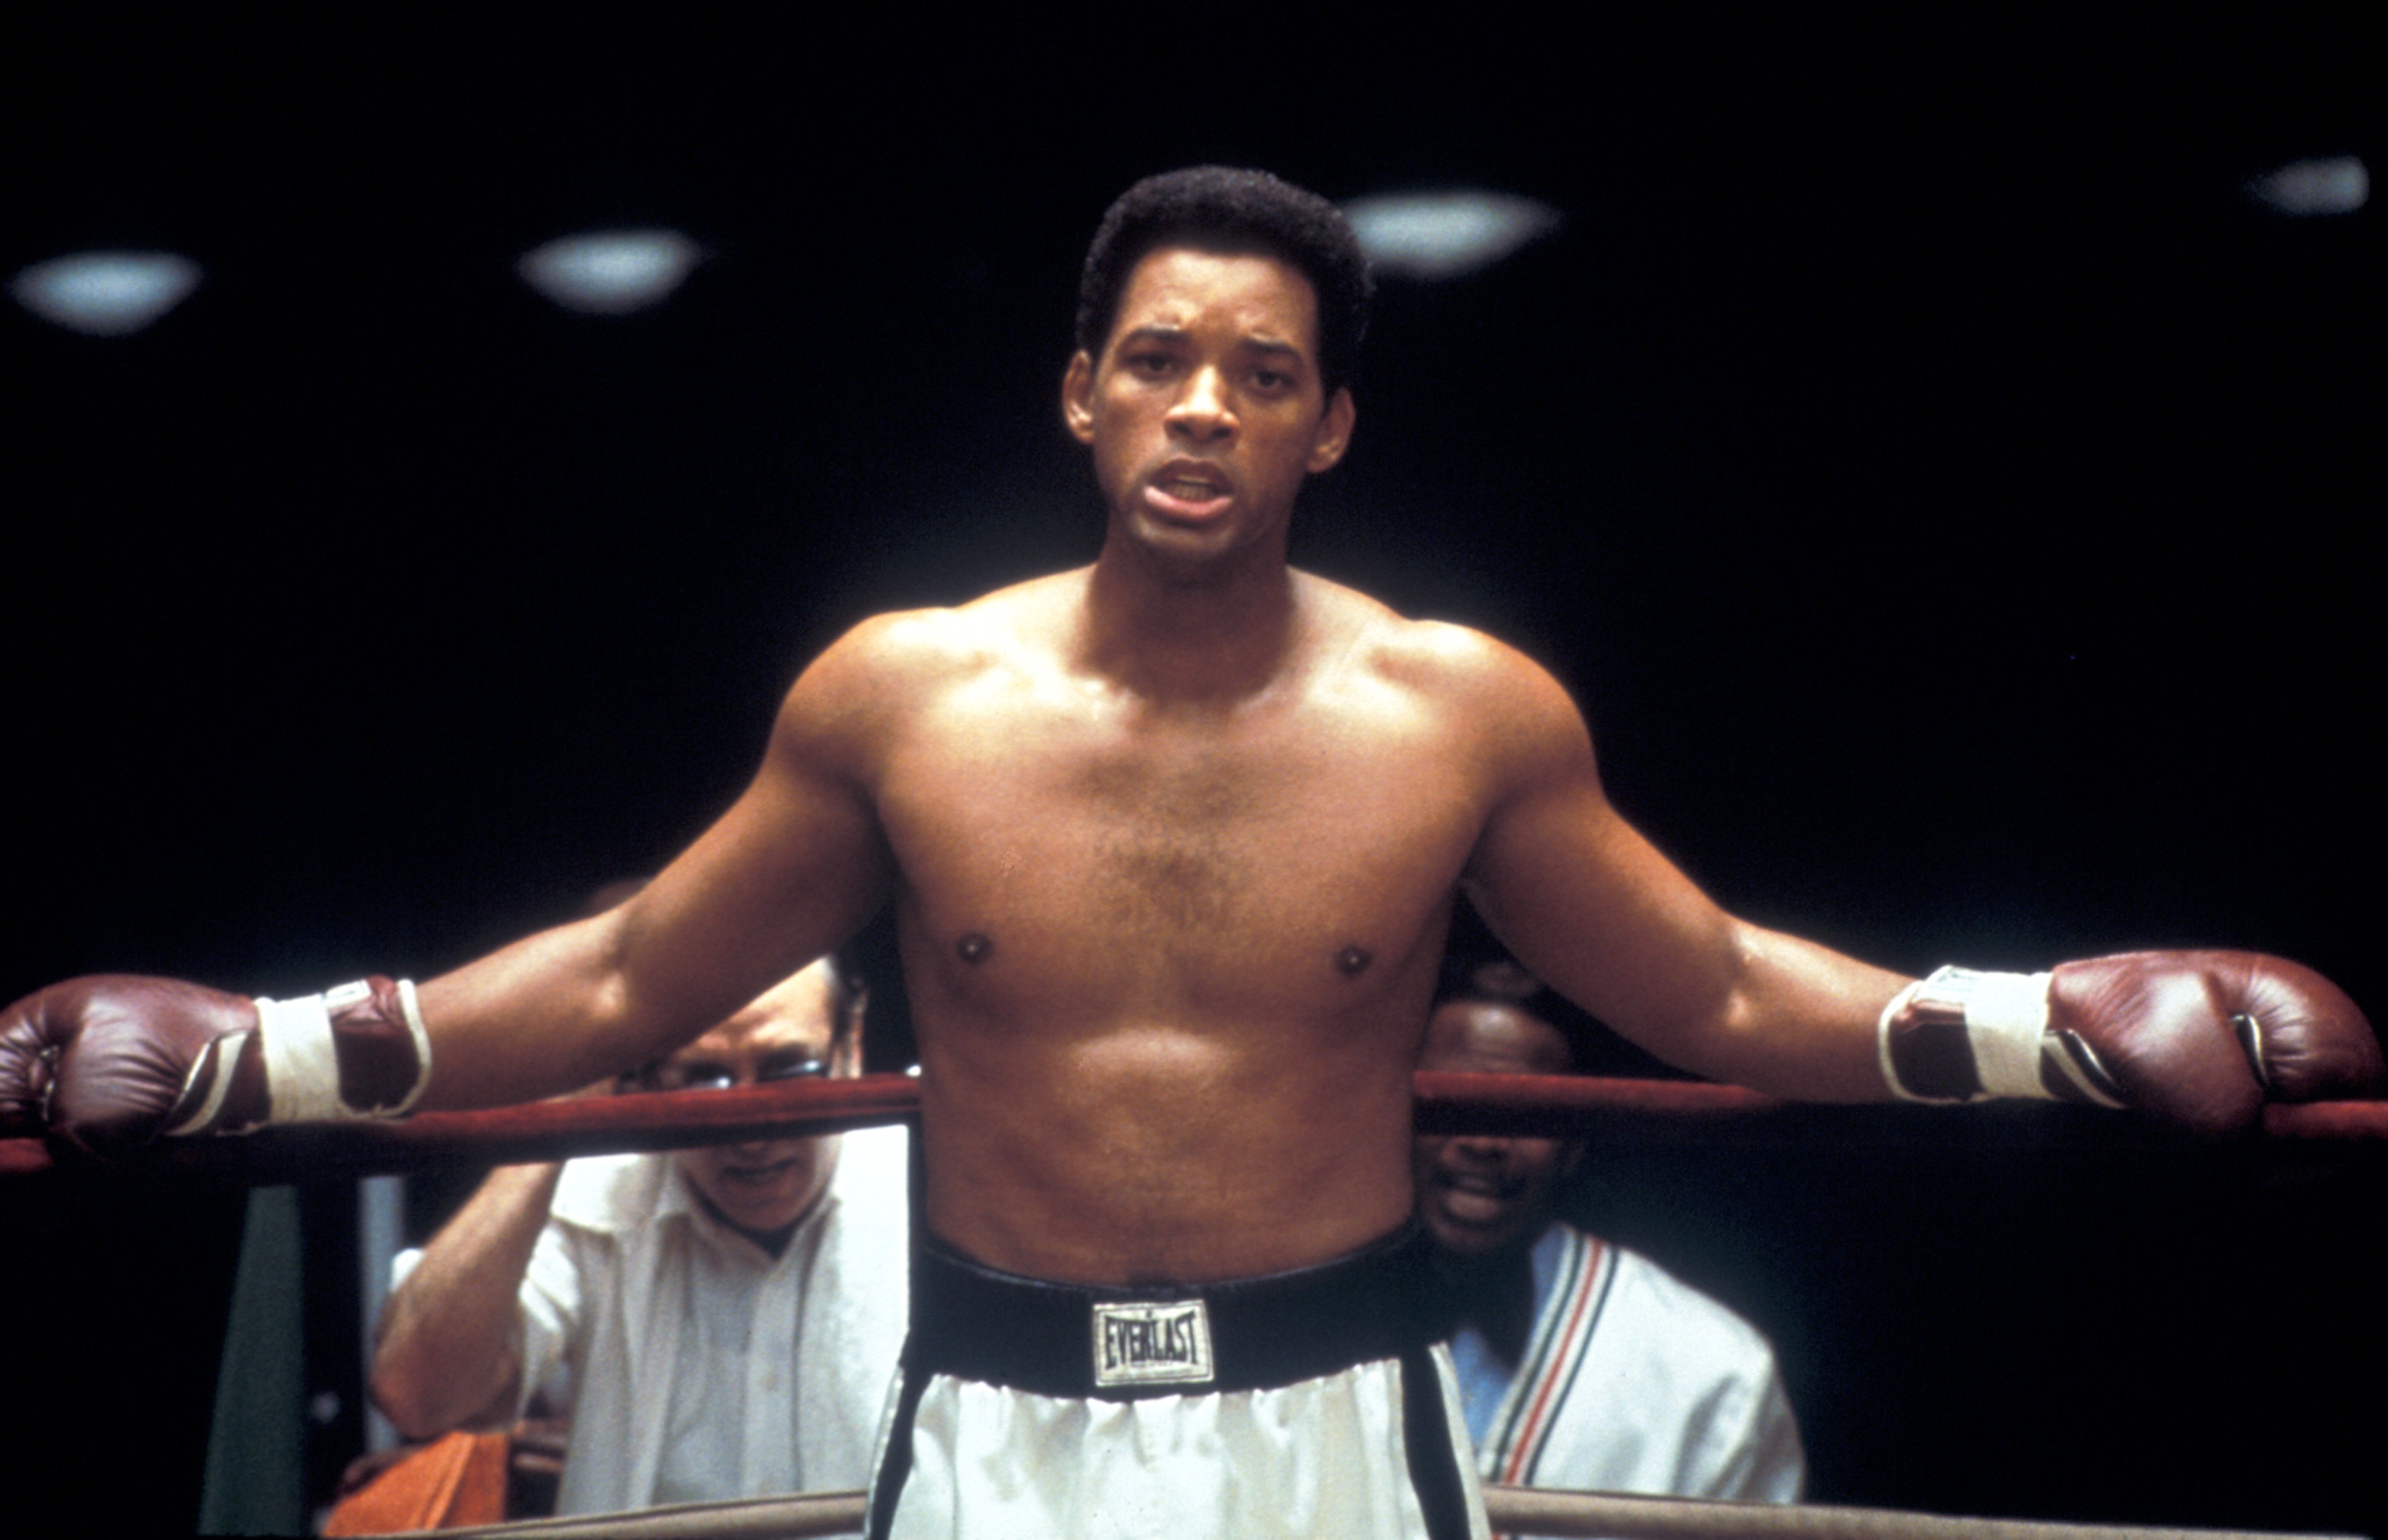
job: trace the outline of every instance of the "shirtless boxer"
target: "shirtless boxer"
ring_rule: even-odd
[[[100,1147],[273,1118],[527,1101],[664,1054],[895,903],[919,1038],[926,1237],[896,1428],[882,1463],[873,1533],[1457,1534],[1482,1527],[1449,1425],[1448,1360],[1429,1360],[1402,1304],[1412,1272],[1409,1077],[1455,891],[1462,887],[1529,969],[1650,1050],[1699,1073],[1802,1099],[2050,1094],[2132,1104],[2201,1129],[2246,1126],[2265,1101],[2364,1093],[2381,1079],[2379,1046],[2352,1001],[2310,970],[2246,953],[2143,954],[2064,965],[2051,976],[1940,974],[1923,986],[1723,913],[1608,806],[1581,714],[1543,669],[1473,630],[1401,618],[1365,596],[1287,566],[1287,527],[1300,486],[1343,457],[1355,417],[1346,381],[1366,298],[1357,243],[1331,204],[1258,174],[1201,170],[1142,183],[1110,211],[1091,250],[1061,404],[1070,431],[1090,447],[1109,523],[1097,562],[946,609],[869,619],[811,664],[786,697],[756,779],[722,818],[631,903],[499,951],[411,992],[387,981],[267,1009],[193,986],[119,978],[53,986],[0,1017],[0,1120]]]

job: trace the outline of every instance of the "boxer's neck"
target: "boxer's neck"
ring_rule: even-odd
[[[1165,698],[1232,697],[1253,694],[1279,677],[1303,643],[1306,611],[1300,575],[1277,561],[1253,569],[1207,574],[1200,581],[1152,571],[1134,558],[1117,559],[1109,552],[1089,574],[1077,657],[1083,666],[1145,695]]]

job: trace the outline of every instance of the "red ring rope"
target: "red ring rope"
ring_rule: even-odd
[[[736,1089],[586,1097],[467,1113],[425,1113],[399,1122],[275,1127],[248,1137],[169,1140],[123,1165],[127,1171],[180,1171],[260,1185],[315,1177],[419,1170],[459,1163],[502,1164],[827,1132],[902,1119],[918,1112],[918,1082],[907,1075],[872,1075],[851,1079],[797,1081]],[[1423,1131],[1556,1135],[1592,1130],[1674,1130],[1703,1136],[1732,1128],[1808,1139],[1828,1134],[1835,1108],[1785,1102],[1735,1087],[1697,1082],[1420,1072],[1416,1078],[1419,1126]],[[2275,1139],[2371,1140],[2388,1138],[2388,1102],[2342,1101],[2266,1107],[2263,1129]],[[0,1139],[0,1176],[51,1170],[55,1156],[41,1139]],[[2089,1120],[2090,1126],[2144,1133],[2152,1125],[2075,1109],[2051,1109]],[[1967,1116],[1961,1111],[1907,1107],[1898,1112],[1928,1120]]]

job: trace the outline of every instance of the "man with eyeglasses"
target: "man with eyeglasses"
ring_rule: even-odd
[[[373,1375],[374,1396],[400,1430],[413,1437],[513,1425],[540,1390],[572,1422],[557,1510],[580,1513],[866,1484],[880,1412],[904,1332],[908,1289],[905,1133],[894,1127],[807,1139],[763,1139],[677,1152],[500,1168],[422,1251],[400,1257],[398,1286],[381,1320]],[[863,1000],[828,958],[794,975],[674,1054],[622,1079],[620,1090],[718,1088],[800,1076],[857,1075]]]

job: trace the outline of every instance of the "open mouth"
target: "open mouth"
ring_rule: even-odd
[[[1443,1213],[1464,1224],[1488,1225],[1506,1215],[1518,1196],[1518,1184],[1493,1177],[1482,1177],[1467,1173],[1444,1171],[1434,1177],[1435,1190],[1440,1194]]]
[[[759,1189],[771,1187],[785,1179],[796,1165],[795,1158],[791,1158],[754,1166],[731,1165],[721,1167],[718,1174],[722,1180],[740,1188]]]
[[[1189,519],[1212,516],[1228,505],[1232,495],[1226,478],[1208,469],[1172,465],[1148,482],[1145,494],[1148,504],[1164,515]]]

